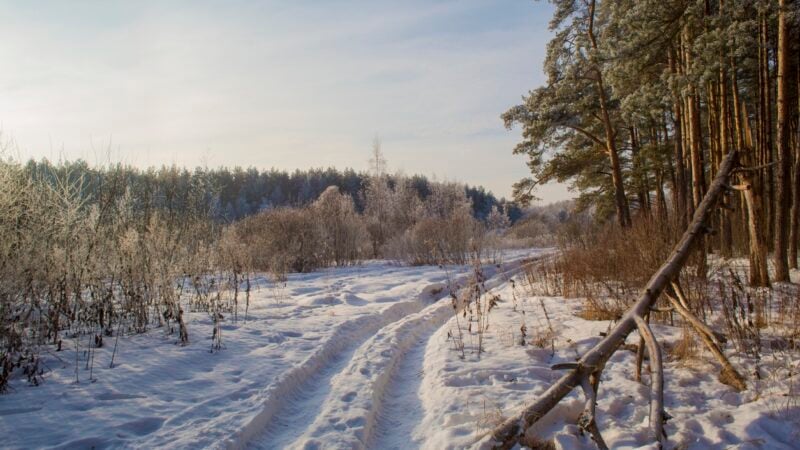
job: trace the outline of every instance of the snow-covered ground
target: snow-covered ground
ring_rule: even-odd
[[[226,321],[223,327],[223,351],[209,353],[212,324],[206,313],[188,314],[191,344],[183,348],[160,329],[121,339],[114,369],[108,369],[112,344],[97,350],[92,383],[80,360],[79,383],[75,382],[75,355],[69,349],[46,356],[50,370],[41,386],[29,387],[23,379],[14,380],[12,393],[0,396],[0,447],[7,448],[298,448],[457,448],[480,446],[487,430],[540,393],[559,375],[549,369],[553,363],[571,361],[595,343],[610,323],[580,319],[574,315],[581,302],[554,297],[531,297],[510,283],[523,259],[547,253],[538,250],[509,254],[503,264],[486,266],[487,286],[501,301],[490,313],[483,354],[475,353],[476,338],[466,335],[464,359],[450,337],[458,332],[447,286],[464,285],[470,268],[400,267],[378,262],[290,277],[284,290],[264,288],[254,294],[247,323]],[[800,448],[797,406],[784,408],[779,395],[749,390],[740,394],[717,381],[713,365],[666,363],[669,448],[684,444],[686,448]],[[611,448],[634,448],[647,444],[648,386],[633,381],[634,354],[622,349],[609,361],[600,386],[599,425]],[[595,448],[573,425],[583,403],[576,391],[538,425],[543,435],[554,435],[563,448]],[[658,325],[654,330],[661,339],[676,340],[681,330]],[[526,325],[527,345],[519,345],[521,325]]]
[[[447,333],[457,326],[452,319],[432,336],[425,353],[425,367],[419,396],[424,399],[425,425],[415,431],[420,443],[429,448],[459,448],[485,444],[475,436],[482,436],[506,417],[513,415],[522,403],[536,398],[564,373],[550,370],[554,364],[574,361],[599,341],[610,326],[609,321],[588,321],[575,316],[582,304],[579,300],[550,297],[525,296],[521,289],[505,284],[495,292],[505,300],[491,315],[491,332],[485,340],[486,351],[479,356],[468,351],[465,361],[446,346]],[[788,389],[785,381],[760,384],[740,393],[717,380],[719,369],[706,354],[691,364],[665,360],[665,409],[671,417],[665,428],[669,439],[667,448],[714,449],[800,449],[800,396],[791,399],[783,395]],[[634,382],[636,352],[621,348],[608,362],[601,378],[598,401],[598,425],[608,446],[613,449],[649,448],[649,377],[644,368],[643,383]],[[553,437],[557,447],[567,449],[597,449],[592,440],[582,434],[575,424],[584,407],[583,393],[578,388],[533,428],[536,436]],[[681,328],[653,324],[653,330],[660,343],[672,346],[681,336]],[[556,335],[554,342],[548,341],[541,346],[517,344],[523,322],[530,342],[540,337],[546,341],[551,326]],[[638,334],[628,336],[627,344],[638,344]],[[749,361],[731,360],[738,367],[748,367]],[[520,299],[515,312],[512,303],[513,293]],[[796,396],[800,382],[794,379]],[[800,361],[794,360],[796,375]],[[548,324],[542,304],[550,320]]]

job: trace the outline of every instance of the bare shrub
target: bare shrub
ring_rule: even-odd
[[[520,247],[552,247],[558,243],[559,231],[563,231],[565,222],[576,224],[582,221],[587,221],[588,213],[575,214],[571,201],[565,201],[544,206],[529,208],[524,216],[511,226],[506,234],[505,239]]]
[[[394,194],[389,184],[389,178],[384,174],[376,174],[368,179],[364,190],[365,204],[365,217],[367,230],[369,234],[372,248],[372,256],[377,258],[381,254],[386,243],[394,233],[391,227],[391,219],[393,204],[393,198]]]
[[[195,270],[210,271],[211,263],[196,264],[191,262],[216,240],[216,228],[208,219],[212,192],[208,186],[181,187],[177,179],[170,178],[171,169],[165,169],[148,179],[164,176],[166,180],[157,189],[152,185],[141,186],[143,191],[135,193],[126,181],[126,168],[114,166],[96,172],[96,178],[88,180],[84,169],[79,176],[67,166],[49,166],[51,171],[32,171],[12,161],[2,160],[0,166],[0,319],[0,391],[5,389],[14,372],[19,369],[31,384],[39,384],[42,367],[38,358],[43,349],[61,351],[72,345],[75,356],[75,382],[81,382],[81,362],[92,380],[95,348],[104,346],[108,338],[114,338],[114,349],[109,366],[114,366],[120,334],[144,332],[155,327],[162,327],[168,335],[178,332],[178,342],[185,344],[189,338],[181,304],[185,275],[191,277]]]
[[[493,205],[491,210],[485,221],[485,233],[483,245],[484,249],[484,255],[488,261],[493,264],[499,264],[502,260],[502,250],[507,246],[506,234],[511,224],[510,220],[506,212]]]
[[[244,281],[245,311],[245,321],[249,305],[249,299],[251,286],[250,279],[250,273],[252,270],[252,262],[251,253],[243,241],[238,235],[235,228],[229,226],[222,231],[221,236],[217,244],[216,261],[216,266],[223,269],[223,273],[228,275],[226,280],[228,289],[233,291],[234,314],[234,322],[238,321],[240,287]]]
[[[640,216],[629,229],[622,230],[611,224],[577,232],[568,227],[560,239],[561,257],[559,265],[563,278],[563,292],[565,296],[586,298],[583,314],[586,319],[605,320],[618,318],[635,299],[640,290],[669,254],[674,239],[668,227],[657,219]]]
[[[733,342],[737,350],[741,353],[759,359],[762,351],[762,340],[761,331],[766,324],[764,317],[768,295],[759,295],[759,291],[746,287],[736,272],[730,271],[726,280],[721,279],[717,280],[717,293],[719,297],[720,308],[724,319],[726,334]]]
[[[331,186],[323,192],[317,201],[307,208],[285,208],[268,210],[240,221],[233,226],[238,240],[247,250],[249,263],[253,269],[271,273],[276,281],[281,281],[287,272],[308,272],[319,268],[333,265],[344,266],[359,262],[364,253],[368,234],[362,218],[357,214],[351,197],[340,193],[337,187]]]
[[[398,175],[391,178],[385,174],[372,176],[367,180],[364,190],[364,219],[369,236],[372,249],[372,256],[376,258],[392,252],[386,249],[388,245],[412,227],[424,215],[423,204],[408,178]]]
[[[467,264],[474,253],[480,254],[483,249],[485,230],[482,224],[472,217],[471,206],[462,187],[456,184],[437,184],[423,206],[424,214],[411,228],[401,235],[395,237],[388,245],[388,254],[394,258],[415,265],[447,263],[458,264]]]
[[[395,240],[390,248],[395,257],[413,265],[436,264],[441,262],[451,264],[468,264],[470,251],[480,250],[482,234],[479,224],[470,216],[461,214],[448,218],[427,218],[420,221],[410,230]]]
[[[324,237],[319,226],[315,222],[314,213],[309,209],[282,208],[266,211],[248,218],[236,225],[241,228],[239,233],[250,250],[255,270],[279,273],[293,272],[308,272],[323,266],[325,261],[322,249]]]
[[[311,210],[320,229],[321,238],[323,245],[323,259],[327,265],[345,266],[358,262],[364,253],[364,245],[367,241],[368,237],[367,229],[361,217],[356,213],[353,200],[349,195],[341,194],[336,186],[329,186],[320,196],[316,202],[312,205]]]
[[[693,360],[699,355],[699,350],[696,339],[688,327],[684,326],[679,340],[672,345],[668,350],[670,358],[677,361],[688,361]]]

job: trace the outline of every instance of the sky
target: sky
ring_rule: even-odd
[[[83,159],[92,164],[121,162],[142,167],[166,164],[185,166],[250,166],[291,170],[316,167],[367,169],[372,142],[378,135],[390,170],[485,186],[499,196],[511,197],[511,184],[526,175],[525,157],[511,153],[520,138],[520,129],[506,130],[499,116],[545,80],[542,70],[551,5],[530,0],[386,1],[333,0],[329,1],[94,1],[1,1],[0,56],[0,131],[16,142],[18,158]],[[572,197],[563,185],[548,185],[537,191],[546,203]]]

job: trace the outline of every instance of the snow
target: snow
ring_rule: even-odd
[[[437,424],[419,432],[426,437],[424,446],[431,448],[462,448],[472,446],[487,446],[489,439],[483,435],[504,418],[513,415],[524,401],[532,401],[561,375],[549,369],[554,364],[573,361],[599,341],[611,324],[606,321],[588,321],[575,316],[581,305],[580,301],[554,297],[531,297],[522,299],[520,312],[514,312],[508,301],[492,313],[491,324],[495,331],[486,338],[486,352],[479,355],[468,352],[464,362],[444,345],[430,345],[425,357],[426,365],[420,396],[425,400],[426,424]],[[800,411],[796,397],[792,408],[782,407],[790,400],[782,395],[788,389],[776,390],[772,395],[763,391],[759,397],[754,388],[740,394],[717,380],[718,369],[712,364],[699,362],[694,366],[668,361],[665,365],[665,409],[672,417],[665,428],[669,438],[668,447],[707,449],[750,448],[788,449],[800,447]],[[607,444],[614,449],[648,448],[649,376],[643,375],[644,384],[634,381],[635,353],[621,348],[609,361],[601,379],[598,402],[598,425]],[[553,437],[557,445],[566,449],[596,448],[593,442],[574,425],[583,408],[583,396],[578,388],[552,412],[534,426],[534,434],[540,438]],[[554,354],[549,345],[543,347],[515,345],[520,325],[525,321],[529,334],[546,331],[547,325],[539,320],[543,315],[539,302],[541,298],[557,334]],[[678,340],[681,329],[655,324],[653,330],[660,342],[671,344]],[[435,333],[431,342],[443,342],[455,323],[452,319]],[[512,298],[512,286],[506,285],[495,292],[505,299]],[[636,345],[639,336],[633,332],[626,343]],[[734,358],[733,363],[746,366],[746,362]],[[512,338],[504,333],[517,333]]]
[[[75,352],[70,347],[45,355],[49,371],[40,387],[28,387],[24,379],[14,379],[11,393],[0,396],[0,432],[3,448],[323,448],[456,448],[488,446],[487,431],[545,390],[560,374],[549,369],[554,363],[569,362],[596,343],[610,322],[583,320],[575,315],[581,301],[552,297],[532,297],[510,283],[525,258],[544,255],[546,250],[509,253],[502,264],[484,266],[488,288],[502,300],[491,312],[482,354],[475,353],[475,339],[466,336],[464,360],[448,337],[457,329],[448,289],[466,285],[469,267],[401,267],[378,261],[358,266],[289,276],[286,286],[270,286],[265,279],[252,297],[247,323],[226,318],[223,328],[223,350],[209,353],[212,323],[206,313],[187,314],[191,343],[183,348],[161,329],[121,338],[113,370],[109,366],[113,344],[96,350],[92,382],[80,353],[79,383],[75,383]],[[800,413],[779,381],[740,393],[717,381],[715,365],[666,361],[666,410],[673,417],[666,426],[670,448],[798,448]],[[600,385],[598,423],[610,448],[648,448],[648,375],[641,384],[633,381],[635,353],[622,349],[609,360]],[[552,438],[559,448],[595,448],[574,424],[584,404],[576,391],[534,427],[538,437]],[[653,328],[658,338],[670,344],[679,338],[680,329],[659,325]],[[519,345],[521,324],[526,324],[528,345]],[[548,337],[550,325],[556,334],[552,343]],[[547,310],[551,324],[543,316],[542,303]],[[627,342],[636,343],[639,337],[634,333]]]

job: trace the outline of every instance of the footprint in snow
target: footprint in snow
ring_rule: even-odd
[[[161,428],[166,419],[159,417],[149,417],[134,420],[123,424],[117,427],[118,429],[137,436],[143,436],[154,432]]]

